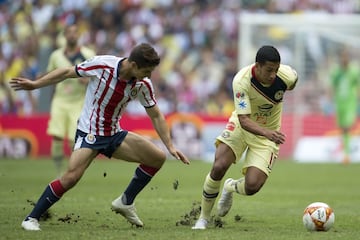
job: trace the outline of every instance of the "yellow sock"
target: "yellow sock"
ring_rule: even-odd
[[[235,192],[241,195],[247,195],[245,191],[245,179],[244,177],[237,180],[231,180],[233,181],[229,183],[231,184],[226,184],[226,190],[230,192]]]
[[[201,209],[200,218],[207,219],[205,220],[210,220],[212,208],[213,208],[215,201],[219,193],[219,192],[221,181],[216,181],[211,178],[209,173],[206,177],[204,183],[203,190],[203,194],[201,204]]]
[[[61,169],[62,163],[62,161],[64,157],[63,150],[63,141],[61,141],[53,139],[52,142],[51,148],[51,152],[52,158],[58,171],[62,170]]]

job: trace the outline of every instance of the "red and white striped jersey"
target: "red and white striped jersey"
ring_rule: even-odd
[[[78,75],[84,77],[91,77],[87,87],[84,105],[78,123],[78,129],[86,133],[103,136],[110,136],[121,130],[119,121],[129,101],[137,98],[144,107],[153,107],[156,103],[153,86],[150,78],[145,78],[140,80],[136,79],[128,81],[119,77],[119,71],[121,67],[121,62],[126,59],[108,55],[96,56],[81,63],[74,67]]]

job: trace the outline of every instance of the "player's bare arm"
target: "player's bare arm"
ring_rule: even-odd
[[[250,115],[240,115],[239,113],[238,117],[241,127],[247,131],[248,131],[256,135],[264,136],[265,137],[271,141],[275,142],[277,144],[283,144],[285,141],[286,135],[280,132],[281,131],[276,131],[264,128],[258,125],[257,123],[250,119]]]
[[[41,88],[50,85],[55,84],[69,78],[75,78],[79,77],[76,72],[74,67],[72,66],[70,67],[58,68],[33,81],[29,79],[20,77],[15,77],[11,79],[10,84],[13,89],[17,91],[18,90],[31,90]]]
[[[78,79],[81,84],[86,85],[89,83],[90,78],[86,77],[81,77]]]
[[[175,148],[172,143],[168,126],[164,116],[160,111],[157,105],[154,106],[150,108],[146,108],[146,111],[148,115],[151,119],[153,125],[159,136],[171,155],[175,157],[176,159],[181,160],[184,164],[189,164],[190,162],[184,154],[180,151]]]

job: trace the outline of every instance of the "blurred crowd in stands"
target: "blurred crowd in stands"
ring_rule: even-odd
[[[232,78],[238,69],[238,16],[243,12],[258,12],[281,13],[322,11],[332,13],[360,14],[360,4],[358,0],[223,0],[216,1],[208,0],[47,0],[0,0],[0,115],[14,113],[20,115],[28,115],[49,111],[52,87],[30,92],[14,92],[9,89],[8,82],[11,77],[22,76],[34,79],[45,73],[48,59],[51,52],[63,44],[62,31],[66,24],[76,23],[80,28],[81,34],[80,43],[94,49],[97,54],[111,54],[119,56],[127,56],[131,48],[137,43],[148,42],[154,45],[162,57],[161,64],[152,77],[156,87],[157,99],[160,107],[166,114],[174,112],[194,112],[212,115],[229,115],[233,108],[231,84]],[[145,113],[135,102],[133,106],[128,108],[133,115]]]

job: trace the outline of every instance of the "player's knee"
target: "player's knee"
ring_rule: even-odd
[[[159,168],[163,165],[166,160],[166,155],[163,151],[159,151],[156,155],[155,157],[154,155],[154,164],[157,166],[154,166]]]
[[[224,176],[226,173],[228,169],[228,166],[227,166],[223,164],[215,163],[212,168],[210,175],[213,178],[211,179],[217,180],[221,180]]]
[[[245,191],[247,195],[253,195],[257,193],[261,189],[263,184],[255,181],[253,182],[247,182],[246,180],[245,185]]]
[[[165,152],[161,151],[161,153],[159,157],[159,161],[162,165],[166,160],[166,156]]]

